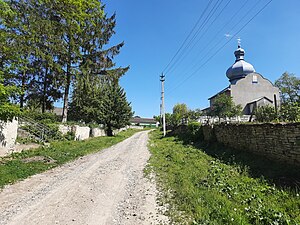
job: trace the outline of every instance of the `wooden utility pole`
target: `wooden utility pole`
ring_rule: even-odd
[[[163,133],[165,137],[166,134],[166,129],[165,116],[165,112],[164,97],[164,87],[165,75],[162,73],[161,77],[160,75],[161,87],[161,111],[162,117],[163,129]]]

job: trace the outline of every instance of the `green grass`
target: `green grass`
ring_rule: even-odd
[[[24,179],[30,176],[58,166],[82,156],[93,153],[118,143],[133,135],[140,130],[136,130],[130,129],[121,133],[113,137],[102,137],[92,138],[87,140],[81,141],[60,141],[51,143],[51,147],[46,147],[44,146],[37,149],[30,150],[19,153],[14,153],[7,157],[0,158],[0,188],[7,184],[11,184],[21,179]],[[37,156],[46,160],[37,161],[33,160],[33,161],[27,160]]]
[[[263,178],[252,178],[247,168],[234,163],[228,164],[224,163],[218,159],[206,154],[200,149],[188,145],[184,145],[182,141],[174,137],[170,137],[162,138],[160,132],[156,131],[151,133],[149,146],[152,154],[148,170],[153,170],[156,174],[162,193],[160,201],[164,204],[168,205],[168,214],[174,224],[207,224],[211,225],[230,224],[249,224],[265,225],[263,224],[293,225],[300,224],[300,202],[299,191],[279,188],[269,183]]]

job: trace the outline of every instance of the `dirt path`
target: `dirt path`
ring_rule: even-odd
[[[167,218],[158,213],[158,209],[156,201],[156,189],[155,184],[143,177],[143,170],[150,156],[147,146],[148,132],[139,132],[128,139],[112,147],[95,154],[89,155],[81,158],[73,162],[35,176],[10,186],[6,186],[0,193],[0,224],[30,225],[35,224],[44,225],[51,224],[83,224],[108,225],[123,224],[127,225],[142,224],[166,224]]]

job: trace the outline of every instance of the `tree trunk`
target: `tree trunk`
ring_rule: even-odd
[[[47,66],[45,73],[45,75],[43,85],[43,89],[42,104],[42,113],[45,113],[46,109],[46,102],[47,82],[48,68]]]
[[[67,67],[67,71],[66,84],[64,94],[64,103],[63,108],[62,121],[63,123],[67,122],[68,105],[68,100],[70,85],[71,79],[70,66],[68,63]]]
[[[113,131],[111,126],[108,126],[107,129],[107,136],[113,136]]]
[[[25,93],[25,83],[26,75],[26,71],[23,71],[21,84],[21,88],[22,92],[20,96],[20,107],[21,109],[24,107],[24,103],[25,99],[24,101],[25,96],[24,91]]]
[[[67,64],[66,79],[66,84],[64,94],[64,101],[62,117],[62,121],[63,123],[67,122],[68,104],[69,91],[70,87],[71,79],[71,62],[72,64],[71,55],[71,40],[70,42],[69,40],[68,53],[68,60]],[[70,40],[70,38],[68,39]]]

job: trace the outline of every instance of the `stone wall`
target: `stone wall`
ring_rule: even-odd
[[[66,125],[60,124],[58,128],[59,131],[64,135],[65,135],[69,132],[72,132],[72,126],[70,125]]]
[[[16,137],[17,139],[18,121],[16,120],[11,121],[13,122],[4,122],[0,121],[0,155],[5,155],[9,150],[11,148],[15,145]]]
[[[72,126],[72,130],[75,135],[75,140],[84,140],[89,138],[90,136],[90,128],[88,127],[82,127],[77,125],[73,125],[75,126]]]
[[[93,137],[106,136],[106,133],[104,129],[96,128],[92,128],[91,131],[91,137]]]
[[[300,166],[300,123],[292,123],[288,124],[225,124],[210,126],[202,126],[205,141],[216,141],[225,145],[239,150],[251,152],[275,160],[281,161]]]
[[[74,133],[75,137],[74,140],[84,140],[89,138],[90,136],[90,128],[88,127],[84,127],[76,125],[59,125],[59,131],[64,135],[70,132]]]

